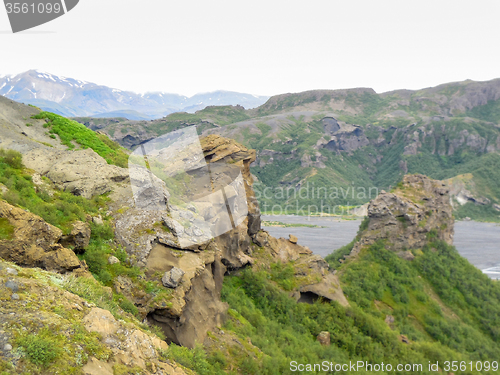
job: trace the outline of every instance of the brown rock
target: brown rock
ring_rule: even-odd
[[[95,307],[85,316],[82,322],[87,330],[91,332],[97,332],[103,336],[111,335],[116,333],[120,327],[119,324],[110,312],[106,310]]]
[[[323,277],[321,278],[319,282],[301,287],[300,290],[301,295],[305,293],[306,294],[313,294],[320,297],[330,300],[339,302],[343,306],[348,306],[349,304],[341,288],[338,276],[332,273],[328,273]]]
[[[40,267],[51,270],[61,272],[70,271],[80,267],[80,262],[74,253],[70,250],[63,247],[57,243],[60,239],[62,234],[61,230],[47,223],[40,217],[16,207],[14,207],[5,202],[0,201],[0,218],[4,218],[8,220],[13,229],[13,237],[9,240],[0,240],[0,257],[6,260],[11,261],[19,265],[33,267]]]
[[[402,185],[392,193],[382,191],[377,198],[370,202],[368,209],[369,224],[361,239],[354,247],[350,256],[357,255],[363,246],[369,245],[381,239],[387,240],[386,247],[391,250],[395,251],[404,258],[412,261],[414,257],[407,249],[419,249],[427,243],[429,234],[433,233],[438,240],[443,240],[449,244],[453,244],[454,222],[448,187],[440,181],[433,180],[423,175],[406,175],[403,180]]]
[[[90,357],[87,363],[82,369],[84,375],[112,375],[114,374],[113,367],[112,365],[106,362],[99,360],[94,357]]]
[[[149,256],[147,266],[149,276],[158,272],[163,273],[172,270],[174,267],[185,271],[181,282],[173,291],[173,298],[169,301],[172,306],[160,305],[151,306],[152,310],[148,315],[148,321],[160,327],[167,337],[167,341],[193,348],[196,342],[203,342],[208,331],[212,331],[223,323],[228,305],[220,301],[220,292],[222,288],[223,277],[226,269],[220,258],[220,251],[214,247],[210,247],[205,251],[197,253],[187,250],[183,252],[182,256],[176,256],[179,250],[175,251],[159,244],[154,247]]]
[[[330,341],[331,336],[330,333],[331,332],[323,331],[319,333],[317,337],[317,341],[323,346],[330,346],[331,342]]]
[[[58,244],[51,246],[51,251],[44,254],[41,259],[42,267],[48,270],[62,273],[74,270],[81,266],[79,259],[75,255],[75,254],[72,250],[65,248]]]
[[[85,249],[89,244],[90,240],[91,232],[90,226],[86,223],[80,221],[76,221],[76,222],[72,224],[73,228],[68,236],[62,236],[61,242],[64,246],[69,247],[73,247],[76,251],[80,252],[85,250]]]
[[[92,358],[83,369],[85,374],[94,375],[108,374],[108,370],[113,375],[113,364],[120,364],[130,368],[138,366],[144,370],[144,374],[150,374],[146,370],[149,365],[149,369],[159,367],[165,370],[165,374],[185,374],[182,370],[176,367],[174,363],[170,363],[164,367],[158,360],[158,351],[168,349],[168,345],[157,337],[137,329],[133,326],[122,321],[117,321],[109,311],[98,308],[92,308],[82,321],[86,329],[91,332],[96,332],[101,335],[103,343],[110,348],[113,353],[112,358],[106,363]]]
[[[294,244],[297,244],[298,240],[298,238],[294,235],[290,234],[289,237],[289,241]]]
[[[263,247],[268,245],[269,244],[268,241],[269,234],[268,232],[264,230],[261,230],[253,236],[253,242],[260,247]]]

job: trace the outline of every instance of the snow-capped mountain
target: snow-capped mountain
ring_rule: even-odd
[[[0,94],[14,100],[38,106],[42,109],[70,117],[75,116],[127,117],[132,120],[160,118],[174,112],[182,111],[191,112],[204,108],[209,105],[241,105],[247,108],[254,108],[264,103],[269,97],[225,91],[218,91],[210,93],[197,94],[190,98],[177,94],[158,92],[139,94],[79,80],[55,75],[35,70],[31,70],[17,75],[0,77]]]

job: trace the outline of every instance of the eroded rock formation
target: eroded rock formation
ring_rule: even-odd
[[[147,210],[135,206],[130,191],[121,191],[113,198],[117,203],[114,207],[116,222],[116,236],[140,267],[145,268],[147,276],[163,278],[171,292],[169,302],[161,301],[155,302],[143,294],[135,292],[127,292],[127,282],[123,280],[116,288],[132,299],[151,324],[161,326],[169,342],[191,347],[205,339],[207,331],[213,331],[224,322],[227,306],[220,298],[224,274],[248,266],[267,266],[271,263],[293,261],[299,286],[293,295],[299,300],[306,296],[335,300],[347,305],[336,276],[328,271],[328,265],[322,258],[312,254],[310,250],[288,240],[274,238],[261,229],[260,210],[252,188],[253,182],[249,166],[255,159],[255,150],[250,150],[234,141],[215,135],[210,135],[201,139],[201,145],[205,159],[208,163],[224,162],[239,168],[243,177],[248,211],[247,217],[236,227],[214,238],[195,245],[182,246],[176,238],[185,230],[168,214],[168,210],[185,210],[177,214],[194,222],[200,207],[175,208],[169,205],[165,211]],[[173,269],[175,274],[175,282],[171,281]]]
[[[368,226],[361,238],[354,247],[350,255],[355,256],[363,247],[374,243],[379,240],[385,240],[385,247],[394,251],[402,257],[413,258],[408,250],[420,248],[428,242],[429,238],[442,240],[450,244],[453,244],[454,224],[449,195],[449,188],[443,182],[434,180],[422,175],[405,175],[401,185],[392,192],[382,191],[377,198],[371,201],[368,207],[368,215],[369,221]]]

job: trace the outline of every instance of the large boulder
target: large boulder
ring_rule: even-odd
[[[90,198],[96,195],[100,195],[111,191],[116,184],[124,181],[129,178],[128,170],[113,165],[109,165],[104,159],[91,149],[80,150],[76,151],[55,151],[43,149],[34,149],[23,155],[23,163],[28,167],[35,170],[40,174],[49,178],[58,188],[86,198]]]
[[[19,265],[33,267],[39,267],[63,273],[73,270],[80,267],[80,262],[73,251],[63,247],[58,243],[62,235],[62,231],[46,222],[38,216],[11,205],[3,201],[0,201],[0,219],[4,219],[4,226],[9,226],[11,234],[10,238],[0,240],[0,257],[6,260],[11,261]]]
[[[179,268],[175,267],[174,267],[169,271],[165,272],[164,276],[162,278],[162,283],[165,287],[170,288],[176,288],[179,284],[181,282],[183,275],[184,277],[185,272]]]

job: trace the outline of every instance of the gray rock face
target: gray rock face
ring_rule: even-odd
[[[335,133],[330,139],[323,147],[331,151],[339,153],[340,152],[351,152],[363,147],[367,146],[370,142],[366,136],[362,127],[355,125],[340,124],[340,130]]]
[[[8,274],[16,276],[18,275],[18,271],[12,268],[7,268],[6,271]]]
[[[322,122],[325,133],[328,133],[333,134],[339,130],[340,130],[340,126],[335,118],[331,117],[326,117],[321,120]]]
[[[35,149],[24,155],[23,161],[27,167],[35,170],[43,176],[47,177],[56,184],[56,186],[75,195],[83,196],[88,199],[96,195],[100,195],[111,191],[115,183],[122,182],[129,179],[128,170],[113,165],[109,165],[104,159],[91,149],[80,150],[76,151],[55,151],[49,150]]]
[[[165,287],[170,288],[176,288],[179,284],[183,277],[185,273],[184,271],[176,267],[173,267],[170,271],[166,272],[162,278],[162,282]]]
[[[148,172],[147,169],[141,166],[133,165],[135,167],[129,168],[130,178],[134,194],[136,207],[141,209],[156,210],[165,210],[167,205],[168,199],[170,195],[167,189],[164,181],[163,181],[153,174]]]

